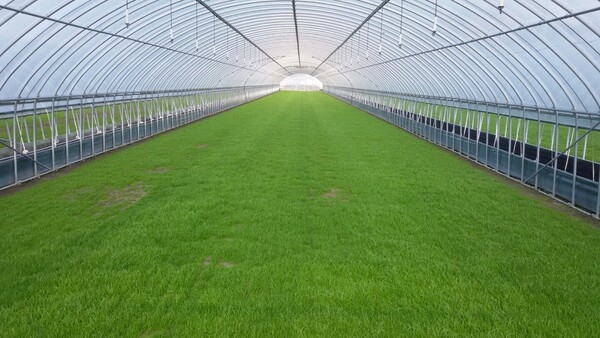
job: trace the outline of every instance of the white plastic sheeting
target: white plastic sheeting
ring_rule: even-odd
[[[277,84],[291,74],[312,74],[327,85],[421,95],[568,110],[596,114],[600,112],[600,5],[599,1],[541,0],[506,0],[501,15],[498,0],[391,0],[387,1],[329,0],[209,0],[129,0],[86,1],[78,0],[0,0],[0,101],[26,98],[226,87]]]

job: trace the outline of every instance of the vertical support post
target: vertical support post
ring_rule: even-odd
[[[82,123],[83,119],[83,96],[81,96],[79,104],[80,105],[79,110],[79,118],[76,122],[78,125],[80,135],[79,136],[79,160],[83,160],[84,156],[83,155],[83,140],[85,136],[85,129]]]
[[[167,126],[165,122],[165,113],[164,109],[165,101],[168,99],[164,93],[162,95],[162,99],[160,93],[158,93],[158,97],[160,106],[160,114],[161,118],[162,130],[160,131],[165,131]]]
[[[433,109],[431,114],[430,123],[430,127],[432,131],[433,136],[432,136],[435,144],[440,145],[441,143],[440,138],[441,134],[439,129],[438,126],[438,121],[440,121],[439,112],[439,108],[440,106],[438,102],[442,100],[437,100],[433,106]]]
[[[441,137],[442,139],[442,134],[441,127],[442,129],[441,119],[442,121],[441,114],[441,106],[442,102],[441,99],[436,102],[435,107],[434,113],[432,117],[432,121],[431,122],[434,134],[434,138],[436,142],[436,144],[440,145],[442,144]],[[439,122],[439,126],[438,128],[438,124]]]
[[[466,117],[463,130],[463,138],[466,142],[467,149],[466,150],[465,157],[470,158],[470,147],[471,149],[470,135],[471,125],[470,127],[471,117],[470,102],[466,100]]]
[[[537,118],[538,126],[537,144],[536,157],[536,172],[539,170],[540,158],[541,141],[542,137],[542,129],[541,116],[541,111],[538,107],[537,109],[537,113],[538,119]],[[535,188],[538,189],[538,179],[539,175],[535,175]]]
[[[37,112],[37,98],[34,102],[33,109],[33,145],[34,173],[34,177],[38,177],[38,165],[37,158],[38,160],[37,153],[37,130],[36,126]]]
[[[413,101],[411,105],[411,110],[409,114],[410,119],[409,124],[409,131],[412,133],[416,134],[416,120],[415,122],[416,116],[417,102],[415,101]]]
[[[489,131],[490,123],[488,107],[488,103],[486,103],[485,106],[485,113],[484,111],[486,122],[486,127],[485,131],[486,135],[485,140],[485,163],[484,163],[486,167],[489,167]]]
[[[596,210],[595,215],[596,217],[600,217],[600,178],[598,179],[597,188],[597,193]],[[594,132],[596,131],[591,131]]]
[[[144,138],[148,137],[148,130],[147,132],[148,124],[148,116],[147,118],[148,110],[148,94],[146,93],[144,93],[144,99],[143,104],[144,108],[143,112],[144,130]]]
[[[51,149],[52,171],[56,170],[55,157],[55,149],[58,144],[58,133],[56,120],[55,113],[55,98],[52,98],[51,115],[51,139],[52,137],[51,145]]]
[[[116,96],[117,95],[113,96],[110,103],[111,105],[111,112],[110,110],[111,117],[112,127],[111,125],[112,137],[112,149],[116,148],[116,132],[117,122],[115,117],[116,113]]]
[[[106,147],[106,123],[107,125],[106,110],[107,104],[106,95],[104,95],[102,99],[102,124],[103,122],[102,129],[102,150],[103,152],[107,150]]]
[[[453,111],[453,115],[452,138],[452,150],[456,152],[457,149],[456,144],[456,138],[457,140],[456,133],[456,128],[457,126],[456,121],[459,109],[456,107],[454,107]],[[460,100],[459,102],[459,107],[460,105]],[[459,127],[459,131],[460,133],[460,129]]]
[[[496,105],[496,122],[495,137],[496,157],[496,164],[495,168],[496,172],[500,172],[500,134],[501,120],[499,108],[499,104],[497,102]]]
[[[91,143],[91,148],[92,156],[96,155],[95,145],[96,131],[98,127],[94,128],[95,119],[96,115],[95,96],[95,94],[92,98],[91,111],[92,118],[91,119],[90,133]]]
[[[579,126],[578,115],[575,111],[573,114],[575,119],[575,123],[574,138],[576,140],[573,158],[574,159],[573,168],[572,190],[571,199],[571,205],[575,207],[575,201],[576,193],[575,195],[576,189],[576,182],[578,163],[578,153],[579,137],[578,132]]]
[[[133,133],[133,129],[134,119],[133,112],[135,105],[133,102],[133,94],[131,94],[131,97],[129,101],[128,102],[129,107],[128,111],[129,119],[129,143],[133,143],[134,142]]]
[[[445,128],[445,135],[446,139],[445,143],[445,147],[448,148],[449,136],[449,118],[448,107],[447,103],[444,107],[444,120],[445,126],[443,125]]]
[[[158,129],[158,124],[157,115],[155,111],[157,111],[158,107],[156,107],[155,102],[155,97],[156,93],[151,93],[150,96],[150,103],[149,101],[150,107],[150,135],[154,135],[155,134],[157,129]],[[155,125],[156,122],[156,127]]]
[[[124,101],[124,96],[122,96],[120,100],[120,110],[119,114],[120,120],[121,129],[120,127],[121,135],[121,145],[122,147],[125,143],[125,127],[124,104],[123,99]],[[116,101],[116,97],[115,95],[115,99]]]
[[[432,135],[433,128],[432,125],[432,117],[435,107],[433,104],[429,103],[428,102],[427,116],[426,120],[426,124],[428,131],[427,136],[429,140],[430,141],[434,141],[432,142],[436,143],[435,140]]]
[[[555,147],[553,156],[557,156],[559,153],[558,149],[559,145],[559,128],[558,117],[558,113],[555,109],[554,111],[555,117],[555,129],[554,127],[555,133]],[[556,158],[558,159],[553,163],[553,177],[552,192],[552,196],[556,198],[556,179],[557,175],[558,161],[560,159]]]
[[[66,103],[64,110],[65,120],[65,135],[66,133],[65,140],[65,155],[66,153],[65,165],[69,165],[70,161],[70,153],[69,149],[70,143],[70,138],[69,117],[68,111],[69,107],[69,104],[70,98],[67,98]]]
[[[141,103],[140,100],[141,94],[137,94],[137,100],[134,105],[136,108],[136,121],[135,119],[137,133],[136,138],[136,140],[140,140],[140,124],[142,120],[141,118],[141,114],[140,107]]]
[[[507,151],[508,153],[508,157],[507,176],[510,177],[511,176],[511,172],[512,144],[512,106],[508,104],[508,118],[507,122],[508,138],[508,147]]]
[[[474,143],[476,148],[475,151],[475,161],[480,163],[479,158],[479,140],[482,127],[482,121],[481,112],[479,111],[477,106],[475,106],[476,111],[475,109],[474,115],[475,113],[477,117],[476,123],[475,121],[476,133],[476,139]],[[475,119],[476,118],[472,119],[475,120]]]
[[[406,104],[406,100],[405,98],[401,98],[400,104],[401,108],[399,122],[399,126],[404,128],[405,129],[406,129],[406,125],[405,122],[406,122],[405,118],[406,108],[405,110]]]
[[[18,121],[16,120],[18,119],[17,114],[18,101],[15,101],[13,111],[13,136],[14,144],[13,148],[16,150],[13,150],[13,168],[14,180],[14,184],[18,183],[18,169],[17,150],[16,152],[17,146],[17,134],[16,130]]]
[[[528,126],[527,121],[525,117],[526,114],[525,107],[522,107],[522,119],[523,131],[521,144],[520,148],[521,158],[521,175],[520,173],[521,179],[520,177],[521,182],[523,182],[525,178],[525,152],[527,141],[527,136]]]
[[[460,113],[460,117],[459,124],[460,125],[459,130],[460,134],[459,141],[459,152],[462,156],[463,135],[464,133],[463,118],[463,106],[462,101],[461,101],[459,113]]]

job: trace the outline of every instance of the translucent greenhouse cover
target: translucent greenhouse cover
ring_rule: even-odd
[[[486,102],[561,109],[598,114],[600,109],[600,2],[593,0],[574,1],[570,0],[390,0],[386,1],[314,0],[209,0],[109,0],[105,1],[55,0],[0,0],[0,100],[64,96],[277,84],[291,74],[311,74],[325,85]]]

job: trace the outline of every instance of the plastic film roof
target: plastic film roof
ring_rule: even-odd
[[[277,84],[291,74],[312,74],[327,85],[507,104],[534,106],[596,113],[600,112],[600,2],[593,0],[576,1],[564,0],[432,0],[351,1],[347,0],[209,0],[146,0],[66,1],[0,0],[0,100],[57,96]],[[502,2],[504,7],[501,15],[498,7]]]

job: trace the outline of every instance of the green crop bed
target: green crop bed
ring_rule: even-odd
[[[149,99],[142,101],[124,103],[120,102],[105,105],[97,104],[93,107],[89,104],[85,106],[76,106],[68,110],[58,109],[52,113],[52,108],[39,108],[36,115],[21,116],[15,121],[14,116],[8,115],[0,116],[0,139],[15,141],[11,139],[17,134],[17,144],[30,144],[34,139],[34,134],[36,140],[51,140],[53,134],[57,137],[76,132],[85,135],[93,134],[98,130],[102,130],[105,123],[109,128],[113,125],[120,126],[133,122],[151,117],[156,118],[160,111],[165,114],[188,107],[192,104],[198,105],[206,104],[211,100],[217,101],[219,97],[224,98],[223,93],[205,93],[194,96]],[[5,147],[4,143],[0,145],[0,149]]]
[[[1,213],[0,232],[0,336],[127,337],[148,336],[321,336],[358,337],[381,336],[591,336],[600,333],[600,230],[591,223],[552,208],[552,203],[529,194],[465,160],[321,93],[296,93],[282,92],[84,163],[0,196]]]

